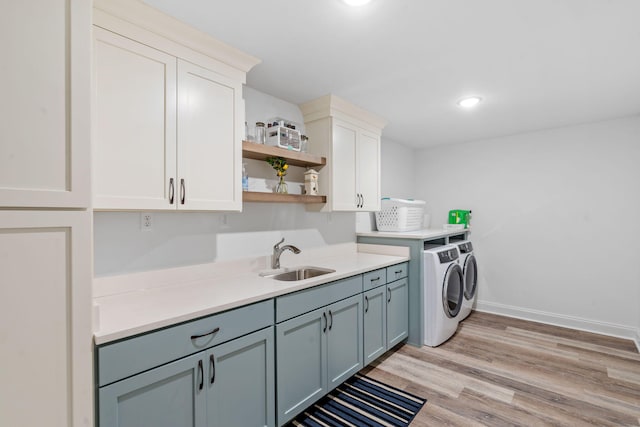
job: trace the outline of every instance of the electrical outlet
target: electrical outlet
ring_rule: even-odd
[[[152,215],[149,213],[141,213],[141,219],[140,224],[142,232],[143,231],[150,231],[152,228]]]

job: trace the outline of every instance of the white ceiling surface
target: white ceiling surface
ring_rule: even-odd
[[[248,86],[297,104],[332,93],[387,119],[389,123],[382,134],[384,138],[415,147],[476,140],[617,117],[640,114],[640,0],[373,0],[367,7],[351,8],[336,0],[144,0],[150,4],[263,61],[248,74]],[[461,110],[454,102],[467,95],[481,95],[485,100],[474,111]]]

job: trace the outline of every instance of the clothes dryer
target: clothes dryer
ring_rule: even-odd
[[[444,245],[436,247],[426,247],[423,252],[424,274],[424,344],[433,347],[440,345],[447,340],[456,332],[460,318],[459,314],[462,307],[463,295],[463,271],[458,263],[459,257],[458,247],[454,245]]]
[[[471,312],[477,299],[477,262],[473,250],[473,246],[471,241],[464,241],[455,243],[458,248],[460,255],[460,265],[463,271],[464,287],[463,300],[460,315],[460,321],[464,320]]]

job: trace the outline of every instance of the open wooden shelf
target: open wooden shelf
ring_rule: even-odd
[[[277,147],[245,141],[243,141],[243,151],[242,156],[245,158],[259,160],[265,160],[269,157],[284,157],[289,165],[296,166],[320,169],[326,165],[326,158],[321,156],[314,155],[307,153],[298,152]]]
[[[285,203],[326,203],[326,196],[318,195],[308,195],[288,194],[257,192],[243,192],[243,202],[262,202]]]

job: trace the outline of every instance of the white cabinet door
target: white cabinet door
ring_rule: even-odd
[[[380,137],[375,134],[348,123],[334,119],[332,141],[333,182],[332,189],[332,209],[336,211],[375,211],[380,209]]]
[[[90,229],[91,213],[85,212],[41,211],[0,211],[0,269],[2,276],[0,287],[0,339],[2,346],[0,353],[0,426],[88,426],[92,424],[93,416],[91,297],[91,262]]]
[[[380,205],[380,140],[379,136],[361,130],[358,134],[357,167],[358,189],[361,200],[359,210],[368,211],[380,211]]]
[[[331,200],[333,210],[338,211],[353,211],[357,210],[358,199],[357,194],[357,173],[356,169],[358,132],[356,128],[346,123],[334,120],[333,128],[332,171],[333,171]]]
[[[96,27],[94,31],[94,99],[93,150],[95,209],[175,209],[176,195],[176,58],[162,52],[100,28]]]
[[[82,0],[32,0],[28,1],[6,1],[1,3],[0,48],[3,63],[0,90],[3,99],[0,106],[0,207],[89,207],[89,162],[90,48],[90,3]]]
[[[239,83],[206,69],[179,59],[178,69],[178,208],[192,210],[241,210],[242,205],[241,174],[241,137],[243,129],[239,128],[240,119],[243,115],[242,88]]]

